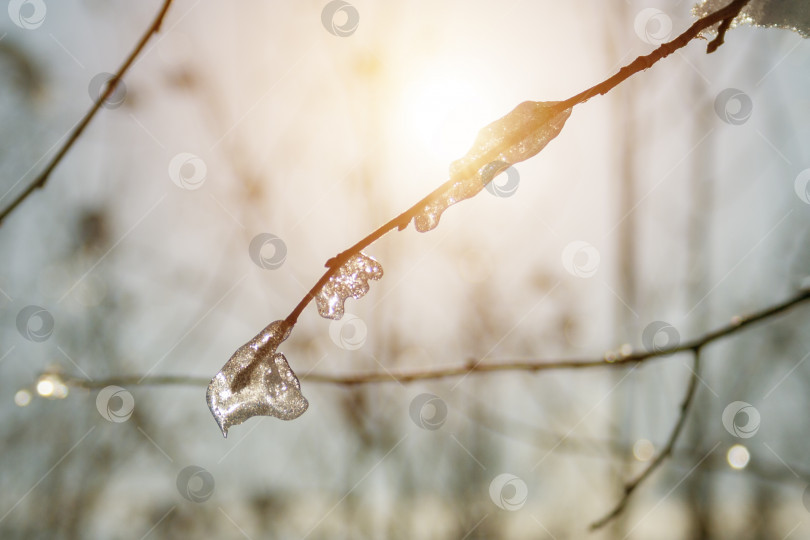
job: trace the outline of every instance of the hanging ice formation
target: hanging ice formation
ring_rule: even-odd
[[[480,131],[472,147],[464,157],[453,162],[450,167],[450,182],[444,190],[428,201],[423,208],[414,218],[415,227],[420,232],[426,232],[436,227],[442,214],[449,206],[475,195],[498,174],[514,164],[525,160],[537,154],[553,139],[559,134],[571,112],[571,108],[555,113],[553,107],[560,102],[539,102],[527,101],[520,104],[505,116],[491,123]]]
[[[308,403],[301,392],[299,380],[288,364],[283,354],[276,352],[277,347],[289,336],[292,327],[284,321],[274,321],[249,342],[239,348],[210,382],[206,397],[208,405],[224,436],[227,437],[228,429],[256,415],[272,416],[285,420],[295,419],[306,411]]]
[[[337,320],[344,315],[344,303],[349,296],[359,299],[369,291],[369,279],[378,280],[383,277],[383,269],[380,263],[374,259],[362,253],[357,253],[344,263],[322,288],[316,297],[317,308],[320,315],[326,318]]]

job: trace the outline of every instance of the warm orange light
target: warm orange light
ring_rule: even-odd
[[[424,76],[417,78],[403,89],[401,110],[409,139],[416,141],[434,157],[449,162],[462,157],[471,146],[479,129],[489,121],[481,118],[481,111],[487,109],[487,100],[473,84],[462,77],[440,74]]]

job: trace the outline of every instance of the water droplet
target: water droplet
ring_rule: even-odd
[[[38,379],[35,387],[38,395],[50,399],[64,399],[69,394],[69,389],[60,375],[56,373],[43,373]]]
[[[472,147],[464,157],[453,162],[450,167],[450,180],[444,189],[431,198],[414,218],[414,225],[419,232],[426,232],[436,227],[442,214],[449,206],[475,195],[498,174],[514,164],[525,160],[537,154],[553,139],[559,134],[571,112],[570,108],[558,113],[553,107],[560,102],[539,102],[527,101],[520,104],[505,116],[491,123],[480,131]]]
[[[358,253],[345,262],[322,288],[316,297],[316,302],[319,314],[323,317],[335,320],[340,319],[344,313],[344,303],[349,296],[358,299],[367,293],[370,287],[368,281],[372,279],[377,281],[383,277],[383,269],[380,263],[374,259],[362,253]]]
[[[257,415],[273,416],[284,420],[295,419],[306,411],[309,404],[300,391],[300,383],[283,354],[275,352],[277,348],[290,334],[292,327],[282,320],[270,324],[249,342],[239,348],[211,381],[206,396],[208,405],[225,438],[229,428]]]
[[[653,443],[646,439],[639,439],[634,443],[633,448],[633,454],[636,460],[644,462],[648,461],[653,458],[655,449]]]
[[[736,444],[729,448],[727,455],[727,462],[733,469],[740,470],[746,468],[750,460],[750,453],[746,447],[740,444]]]
[[[14,401],[16,405],[20,407],[24,407],[30,404],[32,397],[31,392],[26,389],[22,389],[17,391],[14,397]]]

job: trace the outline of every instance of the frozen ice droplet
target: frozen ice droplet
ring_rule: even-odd
[[[482,190],[485,184],[481,182],[480,178],[475,176],[453,181],[441,192],[427,202],[424,207],[414,218],[414,225],[418,232],[426,232],[433,229],[438,225],[441,214],[450,206],[462,200],[467,199],[472,197]]]
[[[249,342],[239,348],[211,381],[206,396],[208,405],[224,436],[231,426],[240,424],[251,417],[259,415],[272,416],[285,420],[295,419],[306,411],[309,404],[300,391],[300,382],[282,354],[276,352],[277,347],[289,336],[292,327],[284,321],[274,321]]]
[[[368,282],[370,279],[377,280],[381,279],[383,275],[383,269],[380,263],[374,259],[362,253],[357,253],[344,263],[322,288],[316,297],[316,302],[319,314],[325,318],[337,320],[341,318],[344,312],[344,303],[349,296],[358,299],[367,293],[370,287]]]
[[[556,109],[557,102],[539,102],[527,101],[520,104],[505,116],[497,120],[480,130],[472,147],[465,156],[450,165],[450,180],[444,189],[428,200],[414,218],[415,227],[420,232],[430,231],[438,225],[441,214],[451,205],[475,195],[498,174],[514,164],[525,160],[537,154],[553,139],[559,134],[571,113],[571,108],[560,111]]]

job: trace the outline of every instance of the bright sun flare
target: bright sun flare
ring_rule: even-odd
[[[482,126],[482,112],[488,109],[488,102],[474,86],[462,79],[438,75],[421,78],[405,88],[402,109],[410,138],[420,143],[436,157],[448,161],[460,158],[465,154],[472,144],[478,131]]]

